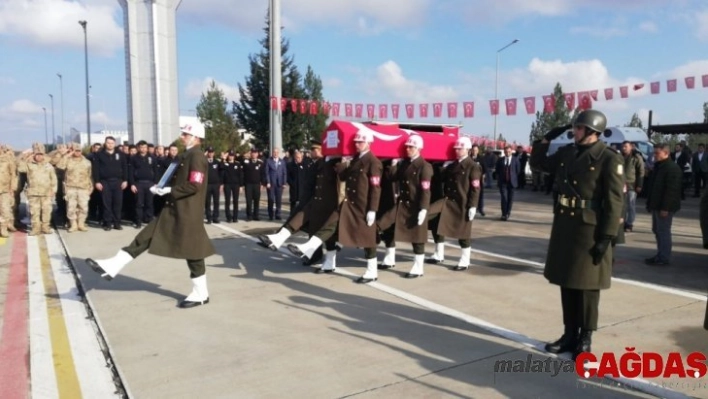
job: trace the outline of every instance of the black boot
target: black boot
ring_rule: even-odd
[[[591,352],[591,346],[592,330],[581,329],[578,341],[576,346],[574,349],[572,359],[574,360],[582,353],[587,352]]]
[[[545,345],[545,351],[556,354],[564,352],[571,352],[575,350],[577,345],[578,339],[578,328],[566,326],[563,335],[556,341]]]

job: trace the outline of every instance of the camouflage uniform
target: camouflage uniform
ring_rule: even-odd
[[[53,206],[52,201],[56,191],[57,183],[56,173],[51,164],[45,161],[37,162],[34,158],[37,154],[44,154],[45,150],[42,144],[35,143],[33,146],[33,158],[26,162],[20,164],[19,171],[27,173],[28,185],[26,191],[26,195],[28,198],[32,228],[28,235],[49,234],[53,233],[50,227],[51,216]]]
[[[15,160],[13,155],[4,149],[0,149],[0,237],[9,237],[8,231],[15,231],[12,207],[14,200],[14,192],[17,185],[17,178]]]
[[[91,175],[92,171],[92,164],[82,155],[79,157],[74,157],[73,152],[69,152],[58,160],[56,164],[58,170],[62,171],[64,175],[63,187],[67,204],[67,215],[70,225],[68,232],[81,231],[87,231],[85,225],[85,221],[88,215],[88,204],[93,187]],[[72,145],[73,151],[81,150],[80,144],[76,143]]]

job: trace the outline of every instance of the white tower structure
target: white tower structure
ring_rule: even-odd
[[[132,143],[142,140],[156,144],[170,144],[179,134],[179,119],[176,36],[176,11],[181,0],[118,0],[123,9],[124,20],[127,98],[129,138]]]

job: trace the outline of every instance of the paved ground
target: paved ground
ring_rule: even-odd
[[[122,275],[110,282],[101,279],[84,264],[85,257],[109,257],[136,235],[134,228],[108,232],[97,229],[84,233],[60,234],[111,356],[106,362],[101,351],[102,339],[72,338],[74,359],[90,358],[104,365],[97,380],[106,381],[107,365],[115,364],[122,393],[136,398],[237,397],[241,398],[442,397],[526,398],[549,397],[708,397],[708,377],[697,380],[612,381],[579,379],[574,372],[509,372],[498,368],[503,361],[547,360],[548,355],[538,350],[544,341],[556,338],[562,330],[558,288],[547,283],[541,274],[550,227],[550,197],[537,193],[520,191],[510,222],[498,221],[498,193],[487,192],[486,217],[475,220],[474,266],[467,272],[452,272],[460,250],[449,240],[444,265],[426,265],[424,278],[413,280],[402,278],[413,262],[409,245],[400,245],[396,269],[380,273],[378,282],[366,285],[352,283],[363,271],[362,250],[344,249],[338,256],[338,273],[322,277],[286,252],[272,252],[255,244],[253,235],[278,229],[277,223],[267,221],[206,226],[219,254],[207,259],[211,304],[186,311],[175,306],[192,289],[185,263],[144,254],[128,266]],[[674,225],[674,265],[661,268],[644,266],[643,259],[654,254],[648,215],[641,213],[626,246],[619,247],[612,289],[602,292],[599,329],[594,338],[594,353],[613,351],[621,355],[629,345],[642,352],[708,352],[708,333],[702,329],[708,281],[706,250],[702,249],[695,199],[689,197]],[[0,327],[8,320],[7,304],[13,291],[11,249],[23,247],[17,234],[0,246],[0,309],[6,309]],[[53,237],[44,238],[49,258],[61,260],[62,249]],[[34,245],[26,241],[28,264],[38,263],[33,258]],[[97,397],[82,387],[79,397]],[[85,341],[93,341],[93,347],[82,347]],[[69,301],[61,302],[66,315]],[[2,344],[8,342],[3,327]],[[31,368],[32,385],[37,377]],[[65,297],[60,287],[55,295]]]

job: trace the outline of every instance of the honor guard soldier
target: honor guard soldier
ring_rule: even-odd
[[[95,154],[92,169],[93,179],[96,189],[102,193],[103,208],[104,230],[109,231],[112,227],[117,230],[122,230],[121,221],[123,198],[123,190],[127,188],[128,170],[127,155],[117,150],[115,146],[115,139],[109,135],[105,140],[103,149]]]
[[[12,204],[14,200],[14,192],[17,185],[17,169],[14,155],[5,148],[0,148],[0,237],[9,237],[9,231],[16,231],[13,224],[14,220],[12,208]]]
[[[243,168],[241,163],[236,160],[234,151],[229,151],[227,159],[222,166],[222,176],[223,188],[225,199],[225,213],[227,222],[238,222],[239,200],[239,196],[241,188],[243,185]],[[233,198],[233,207],[231,201]]]
[[[314,185],[310,199],[304,204],[300,206],[298,211],[289,218],[276,234],[258,236],[263,246],[277,251],[290,236],[298,231],[306,231],[310,237],[323,227],[330,217],[336,213],[339,202],[338,182],[336,169],[342,158],[326,159],[322,157],[321,142],[312,139],[311,152],[313,163],[308,170],[312,172],[314,179]],[[319,272],[333,272],[336,267],[336,237],[333,235],[323,243],[327,251],[322,268],[318,269]],[[313,253],[312,258],[306,259],[303,264],[309,266],[321,258],[322,246],[320,245]]]
[[[383,168],[380,186],[381,186],[381,194],[376,219],[379,220],[387,213],[396,208],[397,202],[397,184],[395,181],[396,166],[401,159],[390,159],[382,161]],[[382,240],[384,241],[385,249],[384,259],[377,266],[379,270],[386,270],[395,267],[395,243],[394,238],[396,225],[394,224],[384,230],[380,230],[377,239],[377,244]]]
[[[31,230],[28,235],[51,234],[53,231],[50,227],[54,197],[57,189],[57,179],[55,169],[50,163],[45,160],[45,146],[39,143],[34,143],[32,150],[32,156],[31,160],[20,165],[20,171],[27,173],[27,177],[28,185],[25,191],[28,200],[31,219]]]
[[[265,170],[263,161],[258,158],[258,150],[254,148],[250,152],[250,158],[243,161],[244,181],[246,204],[246,211],[247,221],[256,220],[260,220],[259,214],[261,191],[261,186],[264,185],[265,179],[264,172]]]
[[[624,174],[622,157],[598,138],[606,130],[607,120],[604,114],[596,110],[590,109],[579,113],[573,123],[574,145],[562,146],[554,155],[547,156],[550,141],[564,133],[566,127],[553,129],[541,140],[534,142],[531,157],[532,167],[555,175],[559,197],[554,209],[554,217],[545,266],[544,275],[550,283],[560,286],[562,307],[565,330],[560,339],[545,346],[546,350],[552,353],[571,352],[574,360],[581,352],[591,352],[591,334],[597,327],[600,290],[610,288],[613,254],[612,243],[617,235],[624,203]]]
[[[67,216],[70,224],[68,232],[73,232],[78,231],[87,232],[85,222],[88,217],[88,207],[91,194],[93,190],[93,184],[91,179],[92,169],[91,162],[83,156],[80,143],[73,143],[70,152],[60,159],[57,165],[57,169],[63,171],[64,179],[63,183],[67,204]]]
[[[422,277],[424,273],[424,252],[427,239],[427,225],[426,218],[430,202],[431,195],[430,190],[433,173],[432,165],[422,158],[421,153],[424,144],[421,136],[411,135],[405,144],[407,157],[404,161],[396,162],[393,182],[398,185],[399,193],[396,206],[383,215],[377,222],[380,231],[388,231],[393,225],[393,234],[387,234],[384,240],[386,245],[386,255],[382,263],[383,267],[395,267],[395,242],[408,242],[412,243],[414,255],[414,263],[406,277],[411,278]]]
[[[214,158],[214,147],[208,147],[206,156],[209,168],[208,169],[207,190],[205,202],[205,216],[207,224],[214,223],[219,223],[220,192],[222,187],[221,176],[222,172],[221,168],[222,166],[220,160]]]
[[[375,224],[375,220],[380,198],[380,184],[382,172],[382,163],[370,150],[370,146],[374,139],[372,131],[360,130],[354,137],[357,154],[350,162],[344,161],[338,168],[340,181],[345,182],[345,194],[338,213],[333,213],[323,227],[310,238],[306,243],[299,245],[288,245],[288,249],[295,255],[311,259],[317,248],[335,235],[335,240],[340,242],[344,246],[364,248],[367,265],[367,272],[356,281],[364,284],[376,280],[378,275],[376,255],[377,228]]]
[[[130,158],[129,165],[129,183],[131,191],[135,196],[135,213],[134,228],[141,228],[143,223],[149,223],[154,217],[154,205],[153,195],[150,189],[156,183],[157,169],[157,163],[154,157],[148,154],[148,147],[147,142],[141,140],[137,145],[138,153]]]
[[[446,162],[442,175],[444,197],[431,205],[428,214],[429,219],[437,218],[437,227],[433,234],[436,249],[432,257],[428,259],[428,263],[440,263],[444,258],[444,242],[446,237],[457,238],[461,249],[460,260],[454,270],[459,271],[466,270],[470,264],[472,224],[475,217],[483,178],[481,166],[472,160],[468,155],[472,146],[469,137],[459,137],[453,146],[458,160]]]
[[[106,280],[112,280],[131,261],[146,251],[154,255],[176,259],[185,259],[188,265],[193,286],[192,291],[180,304],[180,308],[189,308],[209,303],[209,296],[207,286],[205,263],[204,259],[214,254],[215,250],[206,232],[202,218],[206,193],[206,186],[208,163],[200,145],[205,135],[204,125],[199,124],[182,126],[180,139],[187,150],[178,157],[179,165],[167,186],[163,188],[152,187],[153,194],[167,197],[164,211],[141,231],[130,244],[119,251],[114,257],[100,260],[86,259],[86,263]]]

